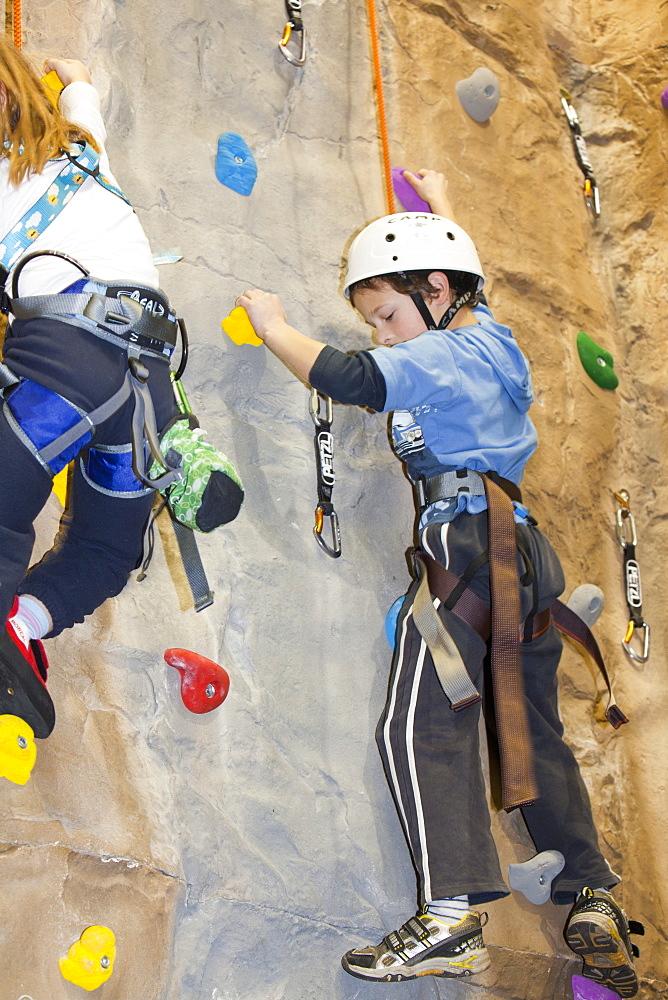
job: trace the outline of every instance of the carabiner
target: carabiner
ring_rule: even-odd
[[[622,646],[628,658],[637,663],[646,663],[649,657],[650,645],[650,629],[648,624],[643,621],[641,625],[636,625],[632,619],[629,622],[624,640],[622,642]],[[636,653],[630,644],[635,633],[640,629],[644,630],[642,654]]]
[[[333,418],[333,403],[331,397],[327,396],[324,397],[325,403],[325,411],[324,420],[321,416],[321,396],[317,390],[312,388],[310,393],[309,404],[309,411],[315,427],[319,428],[325,425],[331,425]]]
[[[637,536],[634,517],[630,509],[630,498],[629,494],[625,489],[614,493],[615,498],[620,505],[616,513],[616,532],[618,541],[623,549],[628,545],[636,546],[637,542]],[[630,537],[625,537],[625,522],[628,522],[629,531]]]
[[[341,541],[338,517],[333,508],[326,514],[322,505],[318,505],[315,510],[315,525],[313,529],[313,533],[317,542],[326,554],[333,558],[338,558],[341,554]],[[329,545],[322,536],[323,525],[325,517],[330,521],[330,525],[332,536],[332,546]]]
[[[288,17],[279,46],[281,52],[287,61],[296,66],[300,66],[304,65],[306,58],[306,32],[301,17],[301,0],[286,0],[286,9]],[[294,56],[287,47],[290,41],[293,31],[301,34],[299,57]]]

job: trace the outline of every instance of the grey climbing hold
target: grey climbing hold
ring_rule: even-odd
[[[479,67],[471,76],[458,82],[455,87],[459,99],[464,109],[475,121],[484,122],[488,120],[497,108],[500,96],[498,79],[492,71],[485,67]]]
[[[562,853],[553,849],[541,852],[526,862],[508,865],[508,878],[512,888],[523,893],[530,902],[539,905],[545,903],[550,897],[552,880],[564,869],[565,859]]]
[[[567,604],[568,608],[578,615],[590,628],[594,625],[600,615],[604,605],[604,593],[598,586],[591,584],[583,584],[575,589],[568,599]]]

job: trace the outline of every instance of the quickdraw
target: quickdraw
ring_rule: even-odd
[[[586,204],[596,218],[600,217],[600,205],[599,194],[592,165],[590,160],[577,113],[571,103],[571,97],[568,91],[562,87],[561,92],[561,102],[571,130],[571,135],[577,162],[585,178],[583,190]]]
[[[287,20],[279,45],[279,49],[286,60],[296,66],[303,66],[306,60],[306,33],[301,16],[302,8],[302,0],[285,0]],[[293,32],[299,34],[300,38],[299,56],[293,55],[288,48]]]
[[[311,389],[309,404],[309,411],[315,427],[314,443],[316,459],[318,503],[315,509],[315,525],[312,531],[320,547],[332,558],[338,558],[341,554],[341,541],[338,517],[332,503],[332,494],[335,481],[333,462],[333,438],[331,432],[333,413],[332,398],[322,395],[315,389]],[[329,519],[332,537],[331,545],[324,539],[322,533],[325,519]],[[321,416],[321,400],[325,405],[325,415]]]
[[[625,489],[613,494],[619,505],[616,514],[616,535],[624,553],[624,579],[626,591],[626,599],[629,610],[630,618],[622,646],[629,659],[638,663],[644,663],[649,659],[650,641],[650,629],[643,616],[642,607],[642,590],[640,572],[635,551],[637,536],[634,517],[630,509],[630,495]],[[636,652],[631,645],[632,638],[638,633],[642,633],[642,653]]]

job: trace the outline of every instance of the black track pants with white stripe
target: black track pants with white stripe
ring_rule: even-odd
[[[431,655],[415,626],[411,611],[417,583],[409,591],[397,623],[396,644],[386,705],[375,735],[418,878],[419,902],[467,893],[472,903],[479,904],[508,894],[491,833],[488,799],[480,757],[480,703],[455,714],[437,679]],[[522,812],[537,852],[550,849],[561,851],[567,863],[552,885],[552,900],[558,903],[569,903],[583,886],[611,886],[618,881],[600,852],[588,796],[574,756],[565,743],[557,703],[557,669],[561,653],[561,638],[553,626],[520,650],[540,799]],[[560,563],[549,542],[536,527],[521,524],[518,528],[531,558],[535,580],[530,580],[523,558],[518,555],[522,616],[544,610],[562,593],[564,581]],[[487,547],[487,515],[462,513],[452,523],[428,527],[421,538],[424,549],[459,577],[472,560]],[[486,643],[461,617],[437,604],[442,621],[456,643],[473,682],[482,695],[487,724],[493,729],[491,689]],[[471,588],[489,604],[489,566],[486,562],[472,579]]]

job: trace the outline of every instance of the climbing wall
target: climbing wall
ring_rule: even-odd
[[[349,978],[338,965],[343,951],[378,939],[409,916],[415,905],[414,877],[372,740],[384,698],[390,657],[382,626],[387,608],[409,583],[405,558],[413,523],[411,492],[387,446],[385,417],[335,406],[335,505],[341,521],[342,558],[330,560],[314,541],[315,471],[307,389],[263,348],[233,345],[219,329],[240,291],[255,285],[280,292],[292,325],[345,351],[368,346],[368,334],[340,294],[340,257],[356,228],[385,211],[365,15],[359,4],[306,3],[307,59],[303,69],[289,64],[277,48],[286,16],[279,0],[178,3],[52,0],[24,4],[23,47],[40,58],[55,54],[86,60],[101,94],[115,174],[131,198],[156,251],[173,251],[184,259],[162,268],[163,287],[187,322],[193,344],[185,384],[207,435],[237,463],[248,494],[241,515],[201,544],[216,604],[195,614],[167,525],[161,527],[149,576],[48,647],[58,721],[27,786],[0,785],[0,929],[2,1000],[71,1000],[84,994],[59,976],[58,959],[91,923],[112,927],[118,944],[114,973],[97,994],[105,1000],[297,1000],[375,997],[564,1000],[579,966],[561,939],[565,908],[533,905],[518,893],[488,907],[492,968],[471,983],[427,980],[381,987]],[[478,244],[496,317],[511,324],[533,365],[540,446],[523,483],[531,508],[563,557],[568,591],[586,581],[603,587],[607,604],[596,630],[631,723],[616,734],[591,710],[599,680],[569,647],[561,671],[563,718],[590,792],[606,856],[624,881],[618,898],[647,929],[640,966],[643,998],[668,996],[665,931],[666,715],[666,425],[664,348],[668,230],[665,203],[668,119],[659,98],[668,81],[665,10],[647,0],[440,4],[397,0],[378,8],[392,161],[411,168],[434,166],[448,174],[459,220]],[[627,621],[613,492],[625,488],[631,497],[652,647],[647,664],[632,664],[620,648]],[[178,673],[162,661],[166,647],[188,647],[225,665],[232,683],[226,703],[210,715],[194,716],[181,704]],[[218,136],[239,133],[254,153],[259,175],[248,197],[220,184],[215,171]],[[588,212],[559,93],[566,86],[580,117],[601,193],[601,219]],[[483,66],[495,72],[501,100],[489,122],[474,122],[457,100],[455,85]],[[606,392],[584,372],[575,345],[581,329],[612,354],[620,387]],[[498,814],[493,823],[503,864],[523,861],[534,853],[519,816]],[[36,557],[50,544],[60,513],[54,496],[40,521]]]

